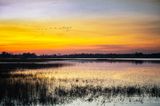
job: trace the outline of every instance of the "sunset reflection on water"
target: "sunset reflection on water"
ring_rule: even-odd
[[[0,85],[4,85],[0,89],[1,93],[0,104],[6,104],[6,103],[18,105],[63,105],[76,105],[80,104],[85,105],[90,105],[90,106],[98,104],[101,105],[109,105],[114,106],[115,103],[119,105],[124,104],[133,104],[137,103],[138,106],[145,106],[145,103],[150,103],[150,105],[155,105],[159,104],[160,94],[160,68],[159,63],[148,63],[138,64],[127,62],[118,62],[98,61],[72,60],[63,60],[61,61],[52,61],[42,63],[51,66],[48,64],[54,64],[53,67],[48,67],[31,69],[23,68],[18,67],[17,70],[14,66],[14,70],[10,70],[8,73],[4,73],[0,76],[1,80],[0,81]]]
[[[32,78],[42,79],[53,80],[67,80],[70,82],[76,80],[75,84],[81,85],[80,82],[84,83],[82,82],[85,80],[90,81],[89,85],[90,83],[91,85],[110,86],[114,86],[125,85],[123,86],[130,85],[160,85],[160,75],[159,64],[152,64],[152,65],[147,63],[142,65],[139,65],[127,63],[112,63],[102,62],[98,63],[94,62],[90,63],[88,62],[84,63],[74,62],[69,62],[70,64],[74,64],[68,66],[55,69],[53,68],[42,69],[30,70],[18,70],[14,72],[11,72],[12,75],[26,75],[26,78],[32,76]],[[95,83],[94,80],[96,81],[100,81],[100,83]]]

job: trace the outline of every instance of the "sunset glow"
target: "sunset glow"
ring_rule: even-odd
[[[16,53],[29,52],[34,52],[39,54],[66,53],[64,54],[73,53],[123,53],[142,52],[146,53],[159,52],[160,50],[160,12],[159,14],[160,6],[159,8],[160,3],[159,0],[109,0],[111,1],[103,0],[86,0],[85,2],[80,0],[34,0],[36,1],[28,0],[0,0],[0,52],[4,51]]]

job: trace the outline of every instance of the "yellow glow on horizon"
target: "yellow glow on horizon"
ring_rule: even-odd
[[[110,45],[114,47],[112,48],[106,48],[106,51],[111,51],[117,49],[117,51],[122,49],[118,48],[120,47],[116,47],[113,45],[125,46],[125,50],[129,49],[142,48],[155,48],[160,46],[160,37],[155,34],[155,36],[151,36],[150,33],[145,33],[145,31],[141,31],[138,27],[137,22],[132,22],[129,20],[89,20],[85,19],[87,20],[71,20],[55,21],[51,20],[45,21],[17,21],[11,20],[5,21],[1,20],[0,29],[0,51],[18,52],[19,50],[20,52],[27,51],[32,51],[41,50],[41,52],[44,50],[60,51],[64,51],[67,49],[71,50],[69,51],[79,50],[81,52],[86,49],[94,50],[95,51],[103,49],[96,46]],[[146,26],[141,26],[142,27],[141,29]]]

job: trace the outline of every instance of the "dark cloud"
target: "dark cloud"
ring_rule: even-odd
[[[141,52],[150,53],[159,52],[160,51],[159,47],[160,49],[160,45],[153,45],[155,46],[151,45],[145,45],[145,47],[141,46],[141,45],[138,47],[136,47],[132,45],[115,45],[117,44],[113,45],[108,44],[104,45],[96,45],[93,47],[96,47],[97,51],[99,50],[101,54],[103,50],[104,53],[105,52],[112,53],[110,52],[114,53],[118,53],[116,52],[121,53],[127,53],[132,52],[130,53],[135,52]]]
[[[127,45],[116,45],[107,44],[103,45],[96,45],[94,46],[100,49],[126,49],[131,48]]]
[[[151,34],[153,37],[153,35],[157,35],[160,36],[160,20],[148,20],[148,21],[144,19],[146,21],[140,21],[135,23],[135,28],[133,28],[133,31],[141,33],[139,32],[141,32],[145,34],[146,33],[147,34]]]

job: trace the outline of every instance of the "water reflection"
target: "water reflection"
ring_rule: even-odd
[[[159,64],[155,64],[147,63],[138,65],[130,63],[124,62],[109,62],[103,61],[81,62],[73,60],[64,60],[56,62],[58,61],[47,62],[43,64],[42,63],[34,64],[32,63],[28,65],[20,63],[12,64],[12,66],[10,62],[7,66],[6,63],[0,65],[0,70],[4,73],[5,70],[7,70],[6,74],[0,74],[0,105],[78,105],[78,100],[83,101],[79,103],[92,103],[97,104],[104,105],[108,103],[116,103],[121,104],[126,103],[130,104],[131,103],[136,103],[140,104],[148,102],[152,105],[152,103],[159,103],[160,99],[160,72],[159,68],[160,68]]]
[[[111,87],[104,87],[104,88],[100,86],[73,86],[70,88],[66,88],[62,86],[54,86],[55,83],[56,85],[56,81],[50,83],[45,80],[39,80],[35,79],[29,80],[20,80],[14,79],[16,80],[11,79],[7,79],[7,80],[0,81],[0,92],[1,90],[0,96],[0,100],[1,104],[10,106],[13,105],[35,105],[39,104],[43,105],[66,104],[70,103],[77,99],[80,99],[86,102],[90,102],[95,101],[103,103],[118,102],[136,102],[143,103],[146,98],[144,97],[149,97],[148,100],[153,97],[158,98],[160,97],[160,88],[157,86],[152,86],[154,87],[148,86],[142,86],[144,87],[137,86]],[[97,100],[100,98],[104,98],[99,101]],[[155,100],[151,102],[156,102],[157,98]]]
[[[24,69],[37,69],[48,68],[52,68],[50,67],[55,68],[57,68],[69,65],[72,65],[70,64],[60,63],[56,63],[48,64],[40,63],[36,62],[38,63],[26,62],[27,63],[23,62],[25,63],[21,62],[7,62],[9,63],[6,62],[2,63],[4,62],[0,63],[0,74],[5,73],[12,72],[10,71],[15,71],[19,69],[23,70]]]
[[[150,63],[157,64],[155,63],[159,64],[160,63],[160,59],[150,58],[98,58],[100,59],[94,58],[87,58],[89,59],[85,58],[78,58],[76,59],[63,59],[66,60],[70,60],[71,62],[71,60],[75,62],[83,62],[81,63],[88,62],[100,62],[115,63],[130,63],[137,64]]]

